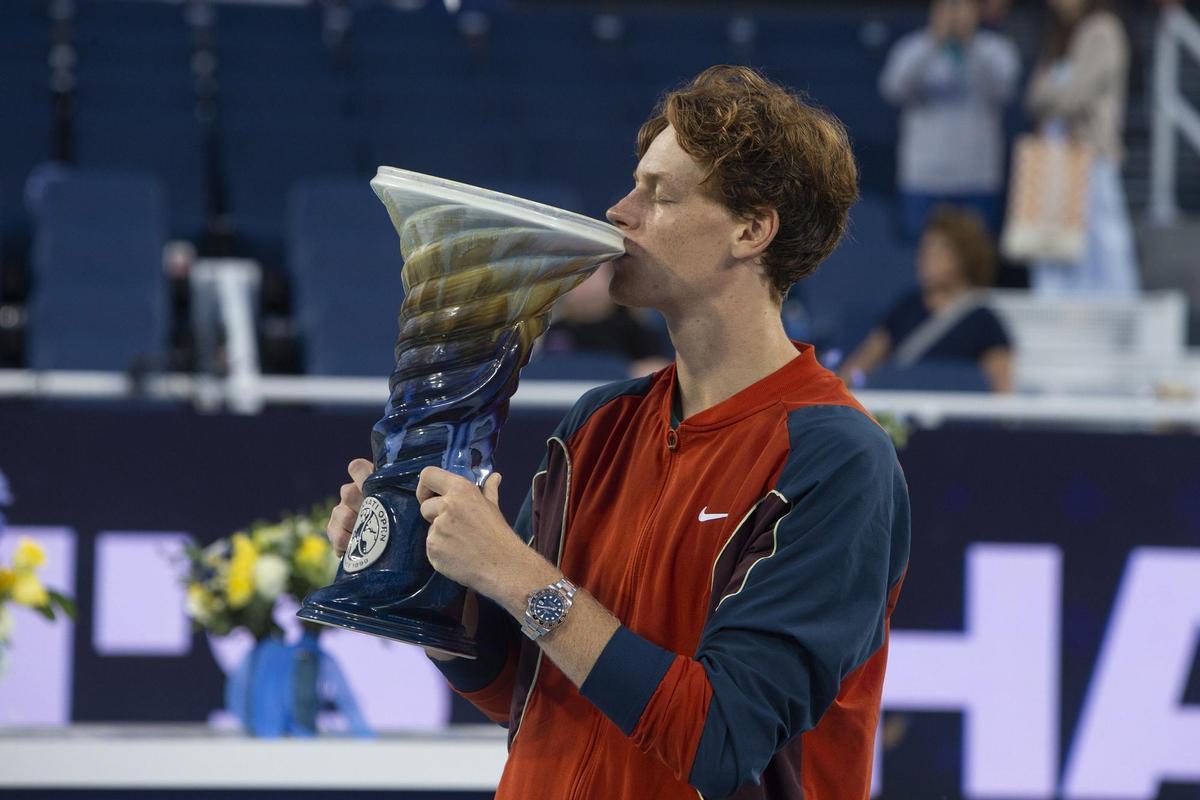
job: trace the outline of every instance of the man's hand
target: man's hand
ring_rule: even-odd
[[[489,476],[481,490],[472,482],[442,469],[430,467],[422,471],[417,491],[423,517],[431,523],[426,546],[428,556],[436,571],[491,598],[518,620],[524,615],[529,593],[559,580],[563,573],[523,543],[506,522],[498,507],[499,474]],[[620,623],[583,589],[576,594],[571,614],[562,627],[539,640],[539,645],[571,681],[581,686]]]
[[[435,570],[460,584],[494,598],[523,557],[532,554],[505,520],[499,508],[498,490],[502,477],[496,472],[487,478],[481,490],[473,482],[440,468],[427,467],[421,473],[417,489],[417,497],[422,515],[430,524],[426,545],[427,556]]]
[[[340,489],[340,502],[332,511],[326,532],[336,554],[340,557],[344,554],[363,501],[363,483],[374,469],[373,463],[365,459],[354,459],[348,466],[348,472],[353,482],[342,485]]]
[[[333,509],[326,531],[332,546],[339,557],[344,554],[363,501],[363,483],[375,469],[373,463],[365,459],[354,459],[348,466],[347,470],[353,482],[342,485],[340,489],[340,503]],[[477,600],[474,592],[468,591],[465,598],[463,623],[469,635],[474,635],[477,623]],[[455,657],[424,648],[429,657],[439,661],[451,660]]]

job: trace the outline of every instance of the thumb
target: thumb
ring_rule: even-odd
[[[499,473],[492,473],[485,481],[482,488],[485,498],[497,506],[499,505],[499,499],[498,492],[502,477]]]
[[[353,460],[348,466],[347,471],[356,485],[362,490],[365,479],[371,475],[374,470],[374,463],[366,459],[359,458]]]

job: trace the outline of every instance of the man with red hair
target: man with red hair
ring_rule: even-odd
[[[600,387],[584,395],[559,426],[513,528],[498,510],[498,474],[481,487],[439,468],[423,470],[417,496],[430,527],[426,547],[433,568],[472,589],[480,659],[437,661],[453,687],[510,732],[510,754],[496,797],[503,800],[754,798],[824,800],[868,797],[890,618],[907,565],[910,525],[906,485],[889,438],[837,379],[817,362],[811,346],[788,340],[780,319],[780,302],[792,284],[812,273],[838,243],[857,193],[857,172],[845,131],[837,121],[746,67],[713,67],[665,98],[639,132],[634,187],[607,215],[625,233],[627,254],[615,261],[609,292],[618,303],[661,310],[677,353],[674,364],[645,378]],[[344,550],[371,464],[358,460],[328,529],[336,548]]]

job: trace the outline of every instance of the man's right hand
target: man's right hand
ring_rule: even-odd
[[[337,555],[341,557],[345,551],[364,498],[363,491],[363,482],[374,470],[373,462],[365,459],[354,459],[348,466],[348,472],[353,482],[342,485],[340,489],[340,503],[331,511],[331,517],[326,529],[327,535]]]
[[[362,504],[364,499],[363,484],[374,470],[374,463],[366,459],[355,459],[349,463],[347,470],[352,482],[342,485],[339,492],[340,502],[333,508],[326,532],[334,550],[340,558],[345,552]],[[468,592],[465,600],[464,623],[469,633],[473,634],[477,623],[477,602],[473,592]],[[440,661],[450,660],[456,657],[423,648],[430,658]]]

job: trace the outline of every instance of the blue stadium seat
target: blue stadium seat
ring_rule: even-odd
[[[388,376],[394,366],[393,348],[398,332],[397,317],[404,295],[401,279],[402,262],[398,238],[384,207],[364,179],[316,179],[299,182],[288,201],[288,255],[294,290],[295,312],[304,342],[305,366],[308,374],[375,376]]]
[[[806,310],[813,343],[826,352],[837,350],[846,355],[862,341],[873,327],[880,323],[892,305],[916,285],[914,251],[896,239],[892,207],[886,198],[865,194],[852,210],[850,228],[842,243],[814,274],[796,286],[794,291]]]
[[[0,119],[5,121],[0,149],[0,236],[8,243],[26,238],[29,225],[23,198],[25,181],[33,167],[51,157],[51,102],[48,62],[50,24],[46,4],[35,0],[7,0],[0,4]]]
[[[319,177],[343,177],[356,174],[353,128],[345,121],[316,114],[298,113],[249,113],[224,115],[222,126],[224,175],[227,187],[231,223],[249,254],[276,263],[279,257],[277,249],[284,238],[286,222],[286,201],[291,188],[304,179]]]
[[[397,83],[415,77],[440,75],[449,78],[467,73],[470,60],[457,29],[456,19],[445,12],[440,3],[425,3],[421,9],[406,11],[379,4],[364,8],[354,14],[351,40],[358,72],[362,75],[390,75]]]
[[[162,356],[167,344],[167,291],[161,263],[166,233],[165,190],[155,177],[143,173],[108,171],[79,171],[50,184],[39,208],[33,250],[34,291],[30,306],[28,362],[35,369],[126,370],[141,358]]]
[[[354,175],[365,169],[357,155],[359,129],[349,117],[349,86],[346,77],[339,74],[323,34],[323,13],[315,4],[303,7],[275,7],[255,5],[223,4],[216,9],[215,46],[219,92],[219,131],[230,224],[246,254],[262,259],[272,268],[282,262],[286,227],[286,200],[292,187],[305,178]]]
[[[530,178],[539,182],[568,184],[583,195],[586,213],[600,219],[608,207],[631,189],[633,172],[637,163],[635,152],[636,127],[631,125],[626,129],[610,126],[583,126],[573,130],[564,122],[554,126],[548,120],[546,125],[539,125],[529,132],[527,139],[531,154]]]
[[[85,168],[127,169],[151,172],[164,182],[168,195],[169,231],[174,238],[197,238],[205,229],[207,216],[203,132],[194,108],[191,32],[181,5],[153,3],[142,7],[118,0],[97,0],[79,6],[76,21],[78,76],[74,108],[75,162]]]
[[[501,181],[488,184],[487,188],[578,213],[583,213],[584,203],[582,196],[572,187],[566,184],[544,183],[516,180],[518,181]]]
[[[266,56],[276,55],[285,60],[300,52],[316,52],[323,48],[322,35],[323,19],[320,4],[233,3],[219,5],[215,10],[215,36],[219,50],[260,51]]]
[[[590,10],[544,7],[533,10],[492,15],[486,51],[487,73],[508,84],[530,82],[555,84],[568,95],[579,85],[621,86],[629,83],[637,73],[625,35],[614,41],[601,41],[595,36],[596,13]]]
[[[392,166],[477,185],[491,185],[516,178],[522,171],[517,168],[522,159],[521,143],[516,135],[493,125],[478,124],[472,125],[432,117],[423,122],[378,120],[368,123],[367,132],[368,151],[373,166]]]

